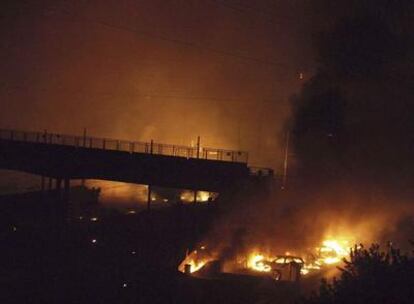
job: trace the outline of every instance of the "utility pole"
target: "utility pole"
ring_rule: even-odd
[[[241,149],[241,118],[239,118],[237,124],[237,143],[238,151],[242,150]]]
[[[197,139],[197,150],[196,154],[197,158],[199,158],[200,152],[200,136],[198,136]]]
[[[200,136],[198,136],[197,139],[197,143],[196,150],[197,148],[196,155],[197,159],[199,158],[200,146]],[[197,202],[197,196],[198,192],[195,188],[193,194],[194,194],[193,203],[196,204]]]
[[[85,127],[83,130],[83,146],[85,149],[86,143],[87,130]],[[84,188],[85,184],[85,179],[82,179],[81,182],[81,186],[83,186]]]
[[[287,176],[288,168],[288,164],[289,146],[289,138],[290,134],[288,130],[287,134],[286,141],[285,153],[284,158],[283,175],[282,180],[282,184],[281,188],[282,190],[286,188]]]
[[[84,128],[83,133],[83,147],[86,147],[86,142],[87,130],[88,129]]]

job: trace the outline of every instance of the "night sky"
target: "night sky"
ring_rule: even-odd
[[[50,290],[52,296],[63,297],[67,281],[73,282],[79,297],[89,284],[100,285],[90,291],[117,297],[117,289],[102,288],[94,271],[105,276],[104,284],[111,285],[117,273],[116,288],[126,289],[124,272],[148,285],[146,290],[139,283],[131,289],[131,299],[143,295],[152,299],[153,278],[161,278],[154,286],[166,287],[174,295],[177,289],[170,284],[177,274],[154,271],[163,262],[176,272],[177,262],[198,243],[221,250],[222,257],[258,246],[279,251],[314,248],[327,236],[365,244],[394,242],[406,251],[414,233],[414,0],[215,0],[29,1],[0,1],[0,128],[42,131],[82,135],[84,128],[90,136],[194,146],[199,135],[202,146],[246,151],[250,152],[248,165],[275,168],[275,179],[259,174],[245,180],[273,181],[264,187],[245,187],[242,182],[217,199],[224,202],[221,216],[205,211],[196,204],[187,207],[201,213],[181,215],[180,198],[171,209],[177,218],[163,213],[149,226],[150,218],[139,214],[124,226],[124,214],[114,212],[114,221],[84,221],[86,226],[124,227],[128,233],[105,229],[76,234],[77,227],[67,235],[76,254],[66,250],[61,233],[46,227],[43,240],[51,257],[55,257],[56,248],[62,251],[53,268],[59,272],[62,264],[75,279],[62,272],[60,290],[53,287],[47,274],[41,282],[33,271],[33,281]],[[24,272],[35,264],[42,272],[45,265],[32,263],[27,257],[43,256],[43,244],[32,237],[30,228],[20,236],[20,228],[7,213],[0,213],[7,235],[11,235],[5,256],[21,256],[21,261],[9,267]],[[142,196],[151,199],[150,187],[121,188],[134,200]],[[86,271],[77,255],[83,258],[85,250],[90,253],[90,262],[97,267],[81,281]],[[0,192],[14,183],[5,170],[0,172]],[[378,287],[367,277],[370,286],[377,292],[395,289]],[[286,187],[279,187],[284,164],[286,170]],[[156,266],[151,273],[143,273],[151,263]],[[140,258],[136,260],[136,248],[143,248]],[[115,260],[114,264],[106,263],[108,253]],[[20,209],[10,197],[10,208]],[[38,212],[41,226],[46,213]],[[18,248],[20,238],[25,241],[26,247]],[[374,278],[390,278],[375,272]],[[121,265],[126,255],[131,262]],[[15,275],[18,285],[23,276]],[[44,255],[46,266],[50,259]],[[35,218],[26,210],[28,218]]]
[[[1,5],[1,56],[2,60],[0,96],[2,110],[0,114],[1,127],[34,130],[49,129],[57,132],[80,134],[85,126],[92,135],[149,141],[151,139],[162,142],[190,145],[200,134],[203,146],[214,146],[251,151],[251,161],[257,165],[279,167],[282,153],[283,127],[290,111],[289,100],[292,94],[297,93],[304,80],[310,78],[314,68],[313,33],[329,25],[331,18],[319,18],[320,14],[324,14],[333,7],[307,1],[197,1],[3,1]]]
[[[201,136],[201,145],[250,151],[249,165],[269,166],[281,173],[286,134],[290,132],[289,175],[304,178],[308,186],[317,190],[345,187],[345,191],[374,193],[405,200],[411,197],[414,188],[413,135],[414,127],[411,116],[413,109],[413,3],[407,0],[391,1],[276,1],[206,0],[196,1],[2,1],[2,37],[0,50],[2,59],[0,97],[2,109],[0,116],[1,127],[34,130],[46,129],[64,133],[81,134],[85,127],[90,135],[190,145],[195,143],[197,136]]]

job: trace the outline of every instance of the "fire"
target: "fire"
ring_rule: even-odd
[[[277,268],[277,264],[281,265],[293,262],[301,265],[301,269],[300,271],[303,276],[313,272],[322,270],[322,268],[338,264],[345,258],[349,256],[350,250],[350,242],[347,240],[330,238],[322,241],[320,247],[316,247],[311,250],[311,258],[305,259],[298,256],[296,258],[290,251],[286,251],[284,256],[279,256],[276,258],[264,255],[264,254],[256,252],[250,254],[247,260],[247,267],[252,270],[263,272],[272,272],[272,265]]]
[[[202,268],[207,262],[206,260],[197,261],[192,259],[185,259],[183,262],[182,268],[180,264],[180,270],[183,272],[185,272],[185,265],[190,265],[190,273],[192,273],[196,272]]]
[[[338,239],[327,239],[322,242],[321,247],[315,247],[316,257],[312,260],[305,261],[305,263],[301,271],[302,274],[305,275],[311,272],[320,270],[324,267],[330,265],[334,265],[340,263],[343,259],[348,257],[350,252],[350,243],[348,240]]]
[[[322,263],[327,265],[339,263],[340,262],[349,255],[349,242],[345,240],[341,241],[333,239],[329,239],[322,242],[322,246],[319,250]]]
[[[191,273],[197,272],[209,262],[214,259],[213,258],[207,250],[205,245],[201,245],[198,250],[195,250],[191,252],[192,253],[186,255],[186,257],[181,263],[178,268],[179,271],[184,273],[188,271]],[[187,270],[186,267],[190,268]]]
[[[267,273],[272,276],[277,280],[285,278],[286,269],[291,271],[292,267],[296,267],[301,275],[307,275],[313,273],[340,263],[343,259],[349,257],[351,241],[340,238],[327,238],[321,242],[320,246],[308,250],[306,255],[296,255],[298,254],[287,250],[284,255],[270,255],[257,250],[252,251],[243,257],[240,256],[240,260],[236,264],[245,265],[240,268],[248,269],[252,271]],[[187,255],[178,268],[182,272],[193,273],[198,271],[209,262],[214,260],[213,255],[207,250],[205,244]]]
[[[253,270],[263,272],[269,272],[272,270],[271,266],[267,263],[265,263],[271,260],[272,259],[266,258],[261,254],[251,254],[248,259],[247,263],[247,267]]]
[[[307,264],[305,263],[302,268],[301,270],[301,274],[304,275],[306,275],[310,273],[310,272],[317,271],[321,269],[321,267],[320,265],[315,263],[314,265],[313,263]]]

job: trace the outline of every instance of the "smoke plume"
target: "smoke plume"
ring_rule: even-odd
[[[209,238],[213,240],[224,240],[227,255],[234,256],[234,244],[240,251],[255,247],[283,254],[286,249],[298,254],[309,247],[317,246],[323,238],[344,238],[356,243],[365,243],[394,241],[400,246],[405,246],[414,235],[413,215],[414,163],[412,156],[414,144],[414,126],[412,118],[414,92],[412,84],[414,80],[412,54],[414,50],[413,21],[413,4],[408,1],[350,1],[316,1],[309,12],[309,17],[313,24],[314,47],[318,62],[314,76],[305,82],[300,93],[292,97],[292,115],[286,126],[286,131],[290,133],[289,165],[286,190],[277,191],[268,199],[259,196],[250,198],[240,207],[240,201],[232,213],[219,222]]]
[[[407,222],[407,216],[413,216],[414,162],[412,156],[414,140],[414,126],[412,118],[414,92],[412,84],[414,79],[412,55],[414,50],[413,19],[413,4],[408,1],[355,1],[347,1],[352,8],[351,12],[343,12],[330,29],[317,36],[318,63],[317,72],[304,86],[301,92],[293,98],[294,109],[289,128],[292,134],[296,165],[295,175],[313,199],[312,207],[316,213],[334,210],[335,217],[330,216],[331,222],[338,226],[344,218],[354,225],[374,223],[367,233],[379,238],[385,235],[389,237],[399,224]],[[414,237],[412,229],[406,238]]]

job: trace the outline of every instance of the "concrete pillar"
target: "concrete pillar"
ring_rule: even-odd
[[[60,199],[62,195],[61,196],[62,180],[61,178],[57,178],[55,181],[56,189],[55,187],[56,191],[56,192],[58,199]]]
[[[48,179],[48,191],[51,191],[52,189],[53,183],[53,179],[54,178],[50,177]]]
[[[43,193],[45,190],[45,178],[42,174],[41,179],[41,192]]]
[[[56,190],[61,190],[62,183],[62,179],[61,178],[57,178],[55,181],[56,186]]]
[[[70,219],[70,205],[69,207],[70,201],[70,180],[69,178],[65,178],[64,181],[64,190],[62,198],[63,208],[63,213],[64,221],[68,222]]]
[[[69,178],[65,178],[64,181],[64,196],[65,200],[69,200],[70,190],[70,180]]]
[[[197,197],[198,191],[196,190],[194,190],[194,195],[193,204],[196,204],[197,202]]]

